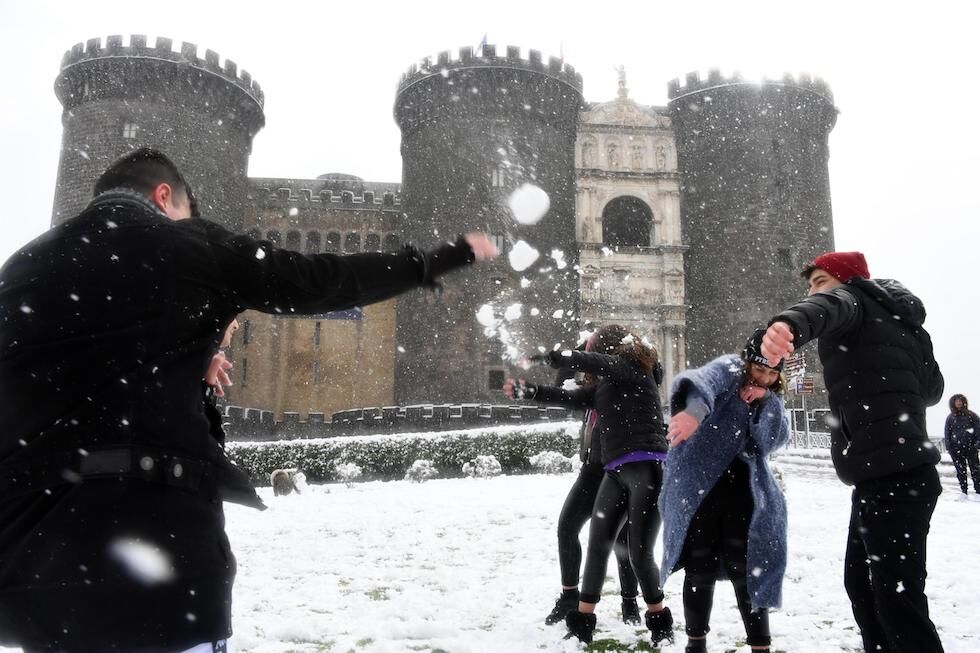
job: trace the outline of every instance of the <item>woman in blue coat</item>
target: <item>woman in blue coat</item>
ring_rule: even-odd
[[[683,592],[685,627],[688,638],[687,653],[705,652],[715,582],[722,571],[731,580],[751,649],[768,652],[771,642],[767,609],[780,606],[782,582],[786,564],[786,502],[765,458],[788,440],[788,423],[782,397],[783,383],[779,368],[770,368],[760,349],[764,331],[759,329],[747,343],[742,356],[726,355],[700,368],[683,372],[673,383],[670,401],[672,417],[667,433],[671,446],[664,468],[664,482],[658,505],[664,518],[664,551],[662,568],[665,576],[683,567],[686,571]]]

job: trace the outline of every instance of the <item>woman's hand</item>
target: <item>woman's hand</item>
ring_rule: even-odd
[[[671,447],[678,446],[691,437],[697,429],[699,424],[697,419],[686,412],[681,412],[672,416],[667,431],[667,439]]]
[[[508,399],[514,399],[514,390],[515,380],[511,378],[507,378],[502,388],[505,395]]]
[[[753,385],[744,385],[739,391],[739,396],[745,403],[750,404],[764,397],[768,389]]]

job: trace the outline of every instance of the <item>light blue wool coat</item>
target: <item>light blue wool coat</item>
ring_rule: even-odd
[[[739,457],[748,465],[754,508],[748,532],[747,588],[754,609],[779,607],[787,556],[787,516],[785,499],[766,460],[769,454],[786,443],[789,435],[788,419],[781,397],[770,392],[750,407],[738,395],[743,379],[742,361],[738,356],[726,355],[700,368],[686,371],[675,378],[671,391],[671,413],[675,414],[690,406],[703,414],[707,413],[692,438],[670,450],[664,466],[664,480],[658,504],[663,518],[663,580],[678,568],[688,528],[703,498],[714,486],[735,458]]]

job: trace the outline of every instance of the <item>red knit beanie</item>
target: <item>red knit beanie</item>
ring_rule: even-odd
[[[815,258],[812,264],[816,267],[822,269],[841,282],[845,283],[855,276],[868,279],[870,275],[864,255],[860,252],[828,252]]]

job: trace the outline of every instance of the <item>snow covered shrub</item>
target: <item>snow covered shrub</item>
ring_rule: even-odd
[[[362,477],[362,468],[354,462],[347,462],[338,464],[336,470],[338,478],[348,486],[346,487],[352,487],[355,481]]]
[[[502,468],[500,463],[496,457],[492,455],[479,455],[474,459],[466,463],[462,467],[462,471],[465,476],[470,477],[487,478],[502,474]]]
[[[532,468],[539,473],[552,474],[557,474],[574,471],[574,462],[578,459],[575,457],[567,457],[562,453],[555,451],[544,451],[528,458]]]
[[[420,483],[438,476],[438,471],[430,460],[421,459],[423,460],[415,460],[407,471],[404,478],[406,480]]]

